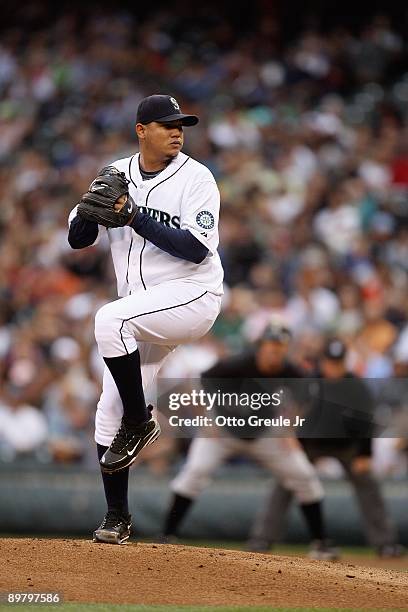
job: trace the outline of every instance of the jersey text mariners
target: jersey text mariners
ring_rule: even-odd
[[[222,295],[223,271],[217,250],[219,240],[218,235],[218,227],[220,200],[219,192],[213,175],[205,166],[188,156],[180,152],[163,171],[156,176],[144,181],[139,168],[139,154],[115,161],[111,165],[124,172],[130,181],[129,192],[140,212],[147,213],[158,222],[170,227],[189,230],[209,251],[204,261],[198,264],[170,255],[139,235],[129,226],[118,228],[105,228],[99,225],[99,232],[106,230],[108,235],[116,277],[119,297],[123,297],[136,291],[173,280],[188,280],[217,295]],[[70,222],[76,215],[76,207],[70,215]]]

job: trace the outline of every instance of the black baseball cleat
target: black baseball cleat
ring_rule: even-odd
[[[175,535],[171,534],[165,535],[167,534],[159,534],[156,539],[155,541],[160,544],[172,544],[177,545],[175,544],[180,544],[180,539]]]
[[[131,515],[121,515],[114,511],[108,511],[98,529],[95,530],[93,534],[93,542],[96,542],[112,544],[126,544],[131,534]]]
[[[143,448],[151,444],[157,439],[161,432],[160,425],[153,416],[148,421],[136,427],[131,427],[122,420],[121,425],[110,446],[101,458],[100,462],[101,470],[106,473],[112,473],[123,469],[132,465]]]
[[[314,540],[311,544],[309,549],[308,556],[310,559],[328,561],[334,561],[339,559],[341,555],[339,549],[333,545],[331,541],[326,539],[321,540]]]
[[[247,542],[245,548],[248,552],[268,553],[271,550],[272,544],[266,540],[258,538],[250,538]]]

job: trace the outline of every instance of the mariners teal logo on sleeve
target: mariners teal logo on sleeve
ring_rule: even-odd
[[[199,212],[196,217],[196,221],[199,226],[205,229],[209,230],[213,228],[215,223],[214,217],[212,213],[204,210]]]

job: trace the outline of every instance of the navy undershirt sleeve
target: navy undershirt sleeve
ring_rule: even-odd
[[[77,214],[75,218],[71,222],[68,235],[68,242],[73,249],[80,249],[92,245],[95,241],[98,235],[98,225],[96,222],[85,219]]]
[[[189,230],[168,227],[151,218],[148,214],[139,212],[136,215],[131,224],[136,233],[145,238],[164,251],[173,256],[184,259],[197,264],[201,263],[205,258],[209,251],[198,239],[193,236]]]

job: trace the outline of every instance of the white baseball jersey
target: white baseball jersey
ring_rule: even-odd
[[[218,228],[220,196],[213,174],[202,164],[181,152],[163,171],[154,178],[144,181],[139,170],[139,154],[117,160],[111,164],[124,173],[130,181],[129,192],[141,212],[147,213],[154,219],[170,227],[188,229],[209,251],[204,261],[198,264],[170,255],[139,235],[130,227],[107,229],[117,281],[118,295],[122,297],[129,295],[138,290],[158,285],[171,280],[180,280],[194,283],[216,295],[222,295],[223,270],[217,250],[219,240]],[[76,216],[76,208],[71,212],[70,221]],[[99,226],[99,231],[105,230],[104,226]]]

